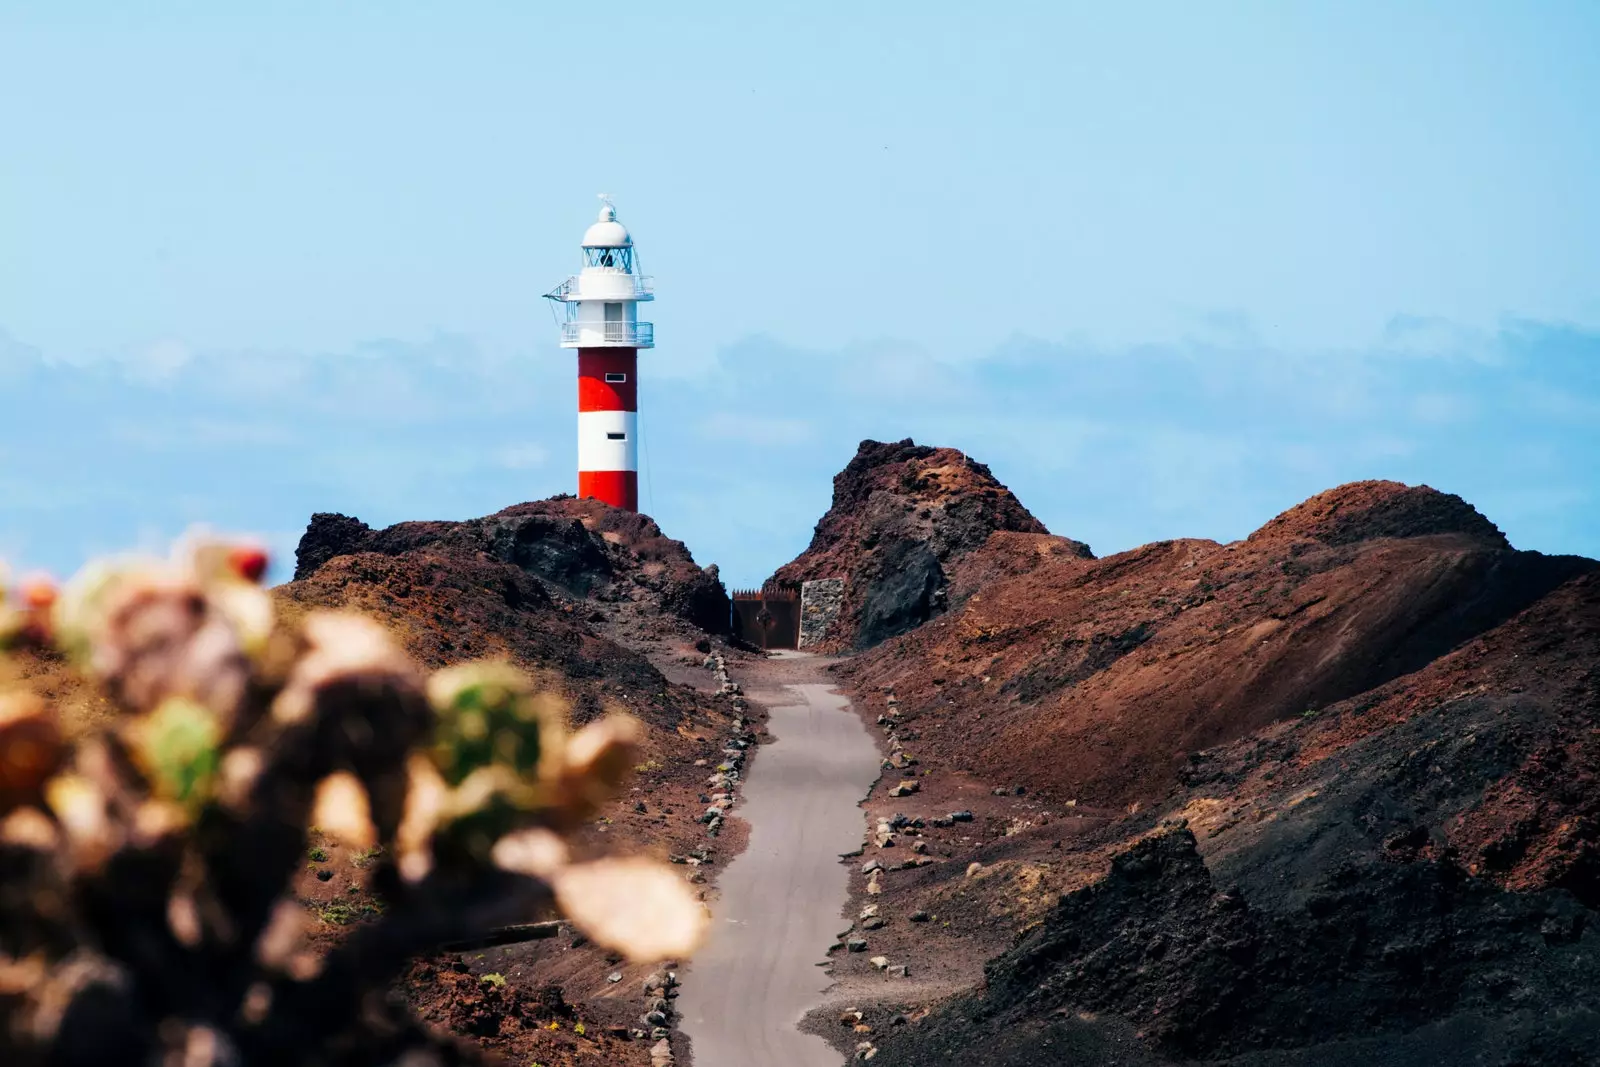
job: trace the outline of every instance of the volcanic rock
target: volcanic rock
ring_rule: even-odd
[[[296,550],[295,580],[307,579],[334,558],[365,553],[396,556],[424,549],[460,554],[480,554],[512,565],[554,590],[572,596],[616,600],[626,591],[640,590],[665,613],[678,616],[710,633],[727,632],[730,615],[729,600],[714,568],[700,568],[682,543],[665,537],[654,521],[641,514],[619,510],[591,498],[560,497],[512,506],[485,518],[461,522],[441,521],[403,522],[377,531],[349,515],[322,513],[314,515]]]
[[[953,449],[918,446],[908,439],[895,443],[862,441],[854,458],[834,480],[833,504],[817,525],[808,550],[773,575],[780,583],[839,577],[847,580],[839,618],[818,650],[864,649],[911,629],[946,610],[949,566],[984,543],[995,530],[1007,530],[1042,535],[1048,532],[985,467]],[[1088,547],[1070,543],[1079,555],[1089,556]]]

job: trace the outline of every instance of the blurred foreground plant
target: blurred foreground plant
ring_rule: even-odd
[[[28,691],[0,693],[0,1063],[11,1064],[364,1064],[473,1062],[477,1055],[425,1030],[389,994],[410,959],[497,926],[560,913],[601,945],[639,961],[690,953],[704,929],[705,912],[671,871],[635,858],[572,863],[564,836],[591,817],[635,763],[636,722],[613,716],[567,736],[564,705],[505,664],[463,665],[424,677],[377,624],[353,615],[315,612],[293,627],[276,618],[260,581],[266,556],[249,546],[191,537],[167,560],[92,565],[59,592],[38,582],[0,591],[0,646],[55,646],[100,686],[121,712],[108,727],[69,743],[51,706]],[[372,883],[383,914],[324,955],[308,951],[301,934],[308,915],[289,893],[313,824],[356,849],[377,847]]]

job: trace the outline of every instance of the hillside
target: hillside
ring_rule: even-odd
[[[1000,534],[955,564],[951,586],[964,594],[956,610],[853,661],[847,674],[860,690],[894,683],[904,719],[928,736],[921,748],[967,771],[1092,804],[1123,805],[1165,793],[1191,753],[1342,700],[1424,666],[1469,638],[1489,630],[1567,580],[1596,566],[1592,560],[1515,551],[1489,522],[1462,501],[1433,490],[1371,481],[1330,490],[1273,520],[1242,542],[1224,545],[1198,539],[1161,542],[1098,560],[1079,557],[1042,535]]]
[[[1561,586],[1521,614],[1423,669],[1358,697],[1195,755],[1176,792],[1149,816],[1125,819],[1112,839],[1061,855],[1064,895],[984,967],[984,987],[941,1005],[901,1040],[884,1042],[883,1062],[908,1065],[949,1057],[976,1064],[1043,1065],[1070,1053],[1083,1063],[1332,1064],[1363,1056],[1388,1064],[1581,1062],[1600,1036],[1600,947],[1591,910],[1600,902],[1600,780],[1595,775],[1600,706],[1600,574],[1589,573]],[[1048,847],[1039,840],[1009,863]]]
[[[867,717],[883,730],[894,778],[915,777],[916,795],[868,799],[881,830],[864,857],[885,870],[852,881],[875,912],[868,950],[905,964],[918,979],[888,985],[857,957],[834,957],[840,1001],[858,1007],[879,1062],[1005,1065],[1227,1063],[1254,1067],[1346,1063],[1578,1063],[1600,1037],[1600,941],[1591,910],[1600,904],[1600,563],[1514,550],[1495,526],[1462,499],[1425,487],[1366,481],[1329,490],[1274,518],[1242,542],[1167,541],[1098,560],[1045,533],[999,530],[954,560],[947,574],[951,610],[836,667]],[[852,1036],[820,1012],[813,1026],[847,1050]]]

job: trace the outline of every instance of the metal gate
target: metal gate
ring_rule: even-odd
[[[733,615],[732,624],[735,636],[750,644],[763,649],[794,649],[798,647],[801,613],[801,596],[799,587],[769,583],[758,590],[734,590],[731,595]]]

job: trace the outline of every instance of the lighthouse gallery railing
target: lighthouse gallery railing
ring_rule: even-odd
[[[608,343],[631,344],[646,346],[653,344],[653,322],[606,322],[602,323],[573,321],[562,324],[562,341],[567,342],[580,342],[603,330],[603,341]]]
[[[582,284],[581,276],[570,276],[555,289],[545,295],[550,299],[563,302],[576,299],[580,294]],[[635,299],[653,295],[654,283],[653,276],[625,275],[632,278],[632,291]],[[590,275],[603,278],[608,282],[612,279],[625,276],[620,273],[613,274]],[[622,294],[608,293],[603,297],[595,297],[599,299],[613,298]]]

